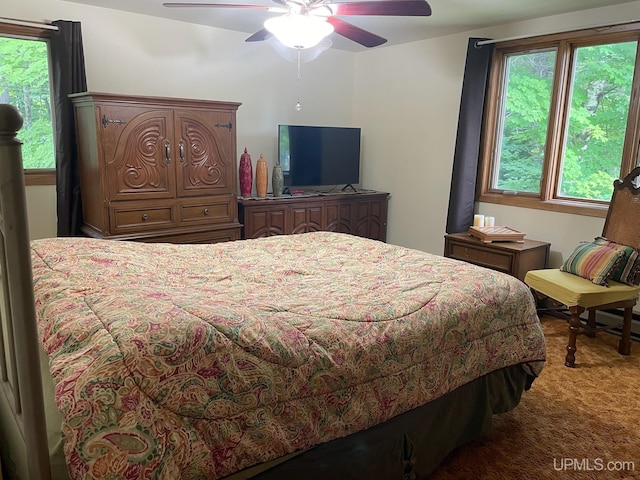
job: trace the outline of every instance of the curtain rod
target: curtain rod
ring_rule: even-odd
[[[603,24],[599,24],[588,26],[557,31],[553,32],[549,32],[545,34],[525,35],[496,39],[492,39],[475,42],[476,47],[482,46],[488,44],[492,44],[521,39],[530,38],[537,36],[549,35],[561,33],[565,33],[580,30],[586,29],[599,28],[612,27],[620,25],[634,23],[640,21],[639,19],[634,20],[628,20],[612,23]]]
[[[4,17],[0,17],[0,22],[7,23],[20,26],[33,27],[41,28],[51,30],[57,31],[58,27],[54,25],[44,23],[25,21],[8,18]]]

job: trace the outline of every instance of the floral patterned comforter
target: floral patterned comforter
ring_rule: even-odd
[[[509,276],[439,256],[343,234],[321,232],[207,245],[149,244],[75,238],[38,240],[31,242],[40,339],[47,352],[56,389],[56,402],[62,413],[66,456],[72,478],[153,478],[166,479],[221,478],[243,468],[361,430],[423,404],[493,370],[519,363],[537,376],[545,359],[545,344],[531,293],[523,283]]]

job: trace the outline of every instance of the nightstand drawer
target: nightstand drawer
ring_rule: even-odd
[[[449,257],[465,261],[505,272],[510,273],[512,269],[513,259],[513,254],[503,252],[480,249],[455,243],[451,245]]]

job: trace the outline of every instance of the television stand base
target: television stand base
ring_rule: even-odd
[[[386,237],[388,192],[360,191],[356,193],[348,192],[319,193],[276,197],[270,196],[263,198],[238,198],[238,218],[242,226],[242,239],[325,230],[346,233],[384,241]]]
[[[340,190],[344,192],[345,191],[349,188],[350,188],[355,192],[357,193],[357,189],[351,184],[347,184]]]

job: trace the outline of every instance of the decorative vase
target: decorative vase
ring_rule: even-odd
[[[239,167],[239,173],[240,191],[242,197],[251,197],[253,178],[252,163],[250,154],[247,152],[247,148],[245,146],[244,153],[241,155]]]
[[[282,195],[284,186],[284,178],[282,169],[280,164],[275,164],[273,168],[272,177],[272,189],[274,197],[279,197]]]
[[[267,163],[263,156],[263,154],[261,153],[256,165],[256,191],[258,197],[266,197],[268,180]]]

